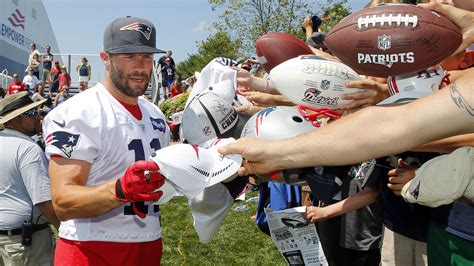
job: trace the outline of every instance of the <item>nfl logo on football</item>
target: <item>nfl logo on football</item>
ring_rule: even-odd
[[[391,47],[391,36],[384,35],[382,36],[378,36],[378,43],[377,41],[378,48],[384,51],[390,49]]]
[[[329,89],[330,85],[330,81],[328,80],[323,80],[322,79],[321,84],[320,86],[322,90],[326,90]]]

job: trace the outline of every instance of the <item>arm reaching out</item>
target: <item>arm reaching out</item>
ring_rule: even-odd
[[[418,145],[455,135],[474,132],[474,91],[472,87],[474,80],[474,69],[466,71],[465,75],[444,89],[405,105],[380,107],[376,106],[368,107],[315,131],[284,140],[268,142],[247,138],[241,139],[234,143],[220,148],[219,152],[223,155],[237,153],[242,154],[245,159],[241,173],[251,174],[266,173],[274,170],[315,166],[316,165],[346,165],[401,152],[406,151]]]

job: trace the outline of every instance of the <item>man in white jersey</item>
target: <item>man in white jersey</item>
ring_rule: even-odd
[[[104,51],[100,52],[100,56],[106,68],[105,80],[89,90],[75,96],[52,111],[45,119],[44,124],[46,152],[50,159],[49,165],[51,181],[53,204],[61,223],[56,251],[56,265],[152,265],[160,263],[162,247],[159,206],[153,205],[152,201],[158,200],[163,193],[159,190],[165,179],[157,173],[158,167],[155,163],[146,160],[156,150],[169,144],[169,129],[165,122],[165,117],[159,109],[142,97],[148,85],[152,70],[153,54],[164,52],[156,48],[156,34],[154,26],[150,21],[134,17],[118,18],[107,26],[104,35]]]

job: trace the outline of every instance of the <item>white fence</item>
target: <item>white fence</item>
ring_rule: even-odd
[[[5,69],[0,73],[0,87],[4,88],[5,92],[7,91],[8,87],[8,86],[12,81],[12,77],[8,75],[8,71],[9,70]]]

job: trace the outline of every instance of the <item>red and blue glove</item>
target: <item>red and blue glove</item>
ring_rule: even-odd
[[[125,202],[132,202],[132,207],[135,213],[143,219],[147,215],[140,211],[139,211],[133,203],[135,202],[152,201],[156,201],[163,195],[163,191],[155,191],[163,185],[166,179],[158,172],[159,168],[157,164],[151,161],[146,161],[142,160],[136,162],[127,168],[127,169],[123,176],[116,181],[115,190],[115,195],[117,200]],[[146,175],[144,171],[148,171]]]

